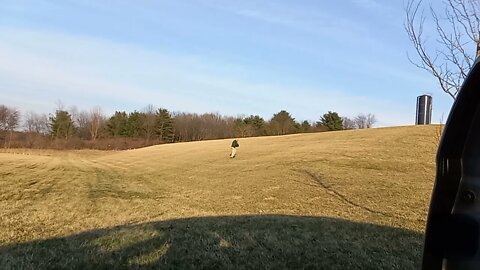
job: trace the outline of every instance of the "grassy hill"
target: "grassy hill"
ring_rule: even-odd
[[[222,140],[172,144],[120,152],[11,150],[0,155],[0,269],[52,269],[63,268],[96,269],[218,268],[279,269],[285,268],[370,269],[418,269],[422,250],[423,233],[434,176],[437,126],[419,127],[402,127],[241,139],[238,155],[235,159],[228,159],[230,140]]]

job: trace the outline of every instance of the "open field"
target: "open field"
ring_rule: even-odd
[[[80,151],[57,152],[53,151],[11,150],[0,154],[0,269],[182,269],[189,268],[230,269],[234,268],[263,269],[301,268],[306,269],[414,269],[419,267],[426,215],[434,178],[437,126],[405,127],[241,139],[237,159],[228,159],[230,140],[225,140],[172,144],[120,152]]]

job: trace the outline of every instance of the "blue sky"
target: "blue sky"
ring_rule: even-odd
[[[414,123],[416,95],[431,93],[434,98],[433,122],[438,122],[442,114],[447,115],[452,103],[451,98],[442,92],[429,74],[411,65],[406,55],[413,51],[403,28],[404,14],[404,1],[357,0],[331,1],[246,0],[122,1],[18,0],[14,1],[0,0],[0,104],[16,107],[22,111],[53,112],[60,100],[64,105],[87,109],[100,105],[106,114],[118,110],[140,110],[149,104],[175,111],[201,112],[216,112],[229,115],[258,114],[267,119],[280,110],[286,109],[298,120],[316,120],[329,109],[349,118],[359,113],[374,113],[379,121],[377,126],[406,125]]]

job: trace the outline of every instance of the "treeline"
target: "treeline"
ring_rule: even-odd
[[[6,148],[34,148],[79,149],[85,148],[98,149],[129,149],[164,143],[183,142],[226,138],[293,134],[297,133],[318,132],[360,128],[370,128],[376,121],[375,117],[370,114],[365,115],[361,114],[354,118],[341,117],[335,112],[327,112],[316,122],[303,121],[299,122],[294,119],[289,112],[283,110],[273,115],[271,119],[266,120],[258,115],[242,116],[224,116],[217,113],[206,113],[202,114],[179,112],[171,112],[163,108],[156,108],[150,105],[139,111],[128,112],[118,111],[107,117],[98,106],[88,111],[79,111],[74,107],[68,110],[61,107],[49,115],[32,112],[22,114],[15,108],[0,105],[0,142]]]

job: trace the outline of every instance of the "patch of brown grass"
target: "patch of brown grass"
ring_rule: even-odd
[[[14,150],[0,155],[0,269],[21,269],[45,268],[52,261],[69,268],[146,268],[160,266],[175,268],[194,266],[225,268],[293,268],[341,266],[336,260],[344,259],[344,268],[414,268],[419,263],[423,230],[434,177],[435,127],[419,126],[241,139],[238,155],[235,159],[228,159],[230,140],[170,144],[128,151],[107,152],[91,151],[52,151]],[[167,229],[178,224],[185,229],[173,233]],[[389,259],[399,255],[399,260],[379,261],[382,256]],[[51,255],[45,254],[48,248],[55,250]],[[349,259],[343,258],[347,251]]]

